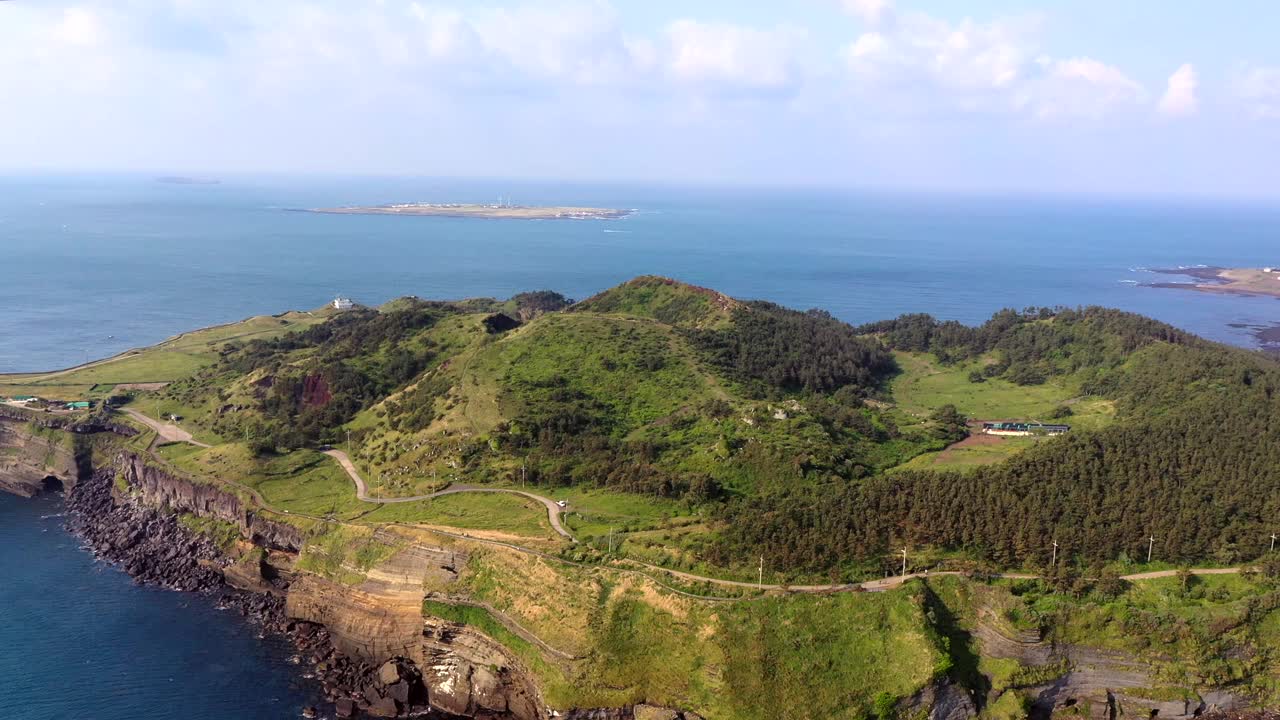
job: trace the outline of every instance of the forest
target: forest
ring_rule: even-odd
[[[890,346],[930,351],[949,361],[996,351],[993,366],[1009,373],[1021,364],[1047,372],[1084,371],[1092,377],[1088,391],[1117,400],[1119,421],[1105,428],[1072,433],[1038,445],[1002,463],[961,472],[895,470],[856,482],[803,483],[757,496],[735,498],[721,511],[727,527],[712,552],[718,562],[741,560],[761,552],[777,566],[813,571],[869,564],[902,546],[950,548],[999,567],[1045,567],[1053,541],[1060,543],[1060,558],[1082,565],[1146,556],[1147,538],[1155,536],[1154,556],[1173,563],[1207,558],[1230,564],[1266,550],[1280,506],[1275,490],[1280,484],[1280,365],[1259,353],[1208,343],[1149,319],[1116,311],[1089,308],[1081,311],[1001,313],[985,326],[971,329],[917,315],[862,328],[881,335]]]

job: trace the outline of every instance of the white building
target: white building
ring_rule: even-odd
[[[332,308],[339,310],[348,310],[354,308],[354,303],[350,298],[340,297],[336,297],[332,302]]]

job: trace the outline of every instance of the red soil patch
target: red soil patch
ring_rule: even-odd
[[[1005,440],[998,436],[980,433],[975,433],[968,436],[960,441],[948,446],[935,457],[933,461],[934,464],[944,463],[950,461],[949,454],[958,449],[972,447],[999,445]]]

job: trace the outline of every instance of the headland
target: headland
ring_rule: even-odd
[[[1280,297],[1280,266],[1259,268],[1230,268],[1211,266],[1181,268],[1158,268],[1151,271],[1159,274],[1184,276],[1193,278],[1196,282],[1160,282],[1144,283],[1144,286],[1193,290],[1207,292]]]

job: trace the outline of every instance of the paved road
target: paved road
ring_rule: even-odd
[[[719,586],[771,591],[784,591],[808,593],[842,592],[857,589],[865,591],[885,591],[898,586],[909,580],[934,576],[957,576],[964,573],[954,571],[920,572],[857,583],[806,585],[784,585],[727,580],[696,575],[633,560],[627,562],[648,571],[660,573],[689,582],[703,582]],[[358,499],[370,503],[389,504],[424,500],[462,492],[502,492],[520,495],[539,501],[546,506],[552,525],[561,536],[574,540],[560,523],[560,507],[550,499],[520,490],[474,487],[459,484],[435,493],[403,498],[369,498],[365,483],[344,451],[328,450],[326,454],[338,461],[356,485]],[[160,423],[134,410],[125,409],[126,413],[156,430],[161,437],[171,442],[186,442],[203,447],[209,446],[194,440],[190,434],[173,425]],[[505,547],[521,552],[575,565],[582,565],[543,552],[507,542],[475,537],[465,533],[456,533],[430,528],[431,532],[462,539]],[[1180,570],[1160,570],[1120,576],[1126,582],[1175,577]],[[1241,573],[1242,567],[1190,569],[1192,575],[1220,575]],[[226,481],[249,492],[260,506],[273,512],[291,514],[271,507],[256,490],[231,481]],[[993,577],[1012,579],[1039,579],[1039,575],[1023,573],[994,573]],[[741,598],[721,598],[697,595],[664,585],[670,590],[691,597],[709,600],[733,600]],[[636,573],[657,580],[647,573],[614,566],[615,570]],[[322,521],[326,519],[301,513],[292,514]],[[421,529],[413,524],[393,523]]]
[[[176,425],[162,422],[151,418],[133,409],[124,408],[124,412],[134,419],[146,425],[156,431],[160,439],[166,442],[182,442],[206,448],[212,447],[205,443],[195,440],[191,434]]]
[[[416,496],[389,498],[375,498],[368,495],[367,487],[355,466],[344,451],[331,449],[323,452],[338,461],[354,482],[358,499],[365,502],[383,504],[392,504],[428,500],[452,494],[468,492],[493,492],[519,495],[539,502],[546,508],[551,525],[558,534],[574,542],[573,536],[563,526],[560,521],[562,508],[554,501],[543,496],[521,490],[479,487],[457,484],[440,491]]]

